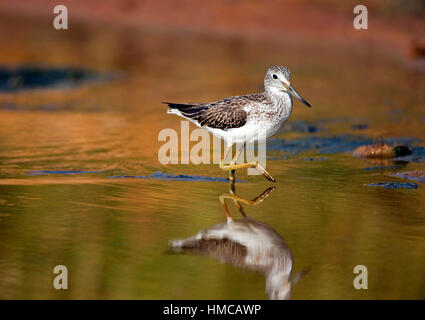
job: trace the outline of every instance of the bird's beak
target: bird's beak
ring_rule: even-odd
[[[286,89],[287,87],[287,92],[299,100],[303,103],[308,107],[312,107],[311,106],[306,100],[302,98],[298,92],[290,85],[285,85]]]

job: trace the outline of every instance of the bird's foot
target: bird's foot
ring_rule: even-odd
[[[224,164],[222,161],[219,166],[222,170],[226,171],[230,171],[229,178],[229,182],[234,182],[234,171],[238,169],[249,168],[255,168],[268,180],[276,183],[276,179],[261,166],[258,162],[256,162],[239,164],[233,164],[235,163],[228,164]]]

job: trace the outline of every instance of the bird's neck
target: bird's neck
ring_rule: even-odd
[[[292,263],[286,264],[272,267],[272,268],[266,275],[266,290],[268,294],[270,299],[286,299],[290,298],[291,292],[291,286],[290,277],[292,269]]]
[[[284,92],[280,90],[275,90],[271,89],[273,90],[267,90],[265,93],[271,101],[273,105],[276,109],[288,109],[289,113],[292,106],[292,100],[290,95],[286,92]]]

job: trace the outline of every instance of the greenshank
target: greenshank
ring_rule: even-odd
[[[265,91],[261,93],[230,97],[211,103],[175,103],[165,102],[169,107],[168,113],[175,114],[187,119],[202,128],[225,141],[226,148],[220,164],[220,168],[229,172],[229,180],[233,183],[235,170],[245,168],[255,168],[268,180],[275,182],[276,180],[257,162],[237,164],[237,160],[247,144],[258,140],[259,132],[264,132],[265,138],[273,137],[288,119],[291,113],[293,102],[291,96],[295,97],[307,106],[312,107],[290,84],[291,72],[286,66],[272,66],[267,70],[264,80]],[[228,165],[224,162],[234,143],[243,144]]]
[[[293,259],[289,248],[284,239],[270,226],[257,220],[247,217],[243,211],[241,203],[253,206],[259,205],[276,187],[270,187],[255,199],[249,200],[236,196],[232,188],[229,193],[225,193],[220,196],[220,201],[224,206],[227,217],[227,221],[200,231],[195,235],[184,239],[173,240],[169,242],[170,248],[176,253],[192,252],[207,253],[222,262],[230,264],[240,268],[263,273],[266,279],[266,292],[270,300],[278,300],[289,299],[293,287],[305,274],[309,272],[309,268],[293,274]],[[231,199],[238,207],[243,219],[232,219],[224,199]]]

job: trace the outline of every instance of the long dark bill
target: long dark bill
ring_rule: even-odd
[[[290,94],[299,100],[303,103],[308,107],[312,107],[311,106],[306,100],[302,98],[298,92],[291,86],[289,86],[291,85],[287,86],[288,90],[289,95]]]

